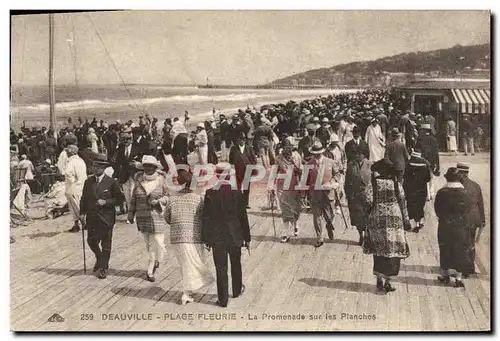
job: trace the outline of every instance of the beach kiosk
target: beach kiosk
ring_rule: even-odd
[[[431,78],[427,79],[417,79],[403,86],[394,89],[398,97],[404,99],[403,102],[408,103],[408,110],[417,114],[425,115],[429,113],[436,118],[436,128],[438,141],[441,149],[446,145],[446,127],[447,117],[451,116],[453,120],[457,123],[457,141],[460,147],[460,140],[459,136],[460,122],[464,114],[472,115],[476,121],[481,122],[489,121],[491,116],[490,91],[490,79],[462,78]]]

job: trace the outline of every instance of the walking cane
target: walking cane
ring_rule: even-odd
[[[276,230],[274,215],[274,199],[275,201],[274,193],[274,189],[270,191],[271,195],[271,207],[272,221],[274,233],[274,237],[277,237]]]
[[[340,203],[340,199],[338,195],[338,193],[335,189],[335,194],[336,200],[339,204],[339,208],[344,222],[345,223],[345,227],[344,234],[348,228],[348,226],[346,218],[343,211],[342,206]]]
[[[84,234],[85,226],[86,226],[84,221],[85,220],[81,219],[80,220],[82,227],[81,232],[82,230],[82,247],[83,251],[84,269],[84,274],[86,274],[86,261],[85,244],[85,232]]]

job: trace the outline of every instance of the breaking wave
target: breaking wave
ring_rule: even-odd
[[[168,97],[161,97],[138,99],[127,99],[115,100],[106,98],[103,100],[86,100],[56,103],[56,109],[71,110],[118,107],[131,106],[147,106],[156,104],[176,102],[180,103],[209,102],[237,102],[269,97],[270,95],[266,94],[248,93],[243,94],[230,94],[213,96],[201,95],[179,95]],[[49,104],[43,103],[31,105],[24,105],[13,107],[12,109],[16,110],[46,111],[50,108]]]

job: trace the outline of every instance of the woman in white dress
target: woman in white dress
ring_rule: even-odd
[[[89,128],[87,138],[88,141],[91,146],[91,150],[95,153],[98,153],[98,138],[95,132],[94,128]]]
[[[378,122],[377,118],[373,118],[370,125],[367,129],[365,136],[365,140],[368,146],[369,150],[369,160],[372,162],[376,162],[384,158],[385,150],[385,137]]]
[[[201,239],[201,223],[203,204],[204,200],[203,196],[191,190],[191,185],[192,175],[183,169],[178,172],[178,182],[180,186],[185,185],[184,189],[177,192],[172,193],[168,199],[165,211],[165,220],[170,226],[170,240],[181,270],[183,293],[181,301],[183,305],[194,301],[191,292],[207,286],[214,282],[214,277],[205,260],[204,248]]]

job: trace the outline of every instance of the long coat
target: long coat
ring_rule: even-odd
[[[485,223],[485,216],[483,198],[481,187],[475,182],[467,177],[462,179],[462,183],[469,198],[471,202],[471,210],[470,212],[471,226],[476,228],[480,226]]]
[[[251,239],[248,218],[246,210],[246,201],[242,193],[237,190],[232,190],[229,185],[222,185],[218,190],[210,189],[205,193],[203,208],[201,238],[204,243],[212,247],[229,249],[233,247],[242,247],[244,242],[250,242]]]
[[[422,153],[422,157],[428,161],[430,165],[432,171],[435,173],[439,172],[440,168],[439,155],[439,149],[437,139],[429,133],[424,133],[420,135],[417,141],[416,147],[420,149]]]
[[[412,156],[406,169],[404,176],[404,187],[408,210],[409,219],[413,219],[416,221],[420,221],[424,216],[424,208],[427,198],[428,193],[427,188],[427,184],[431,179],[431,172],[428,164],[426,160],[420,157]]]
[[[471,207],[471,203],[463,186],[457,183],[448,184],[437,192],[434,204],[435,211],[439,221],[438,226],[438,241],[440,252],[440,265],[441,269],[446,270],[453,269],[459,272],[465,272],[467,265],[467,230],[471,225],[470,213]]]
[[[93,230],[112,228],[115,224],[116,214],[115,207],[121,204],[125,199],[124,195],[120,188],[119,183],[105,174],[99,184],[97,184],[95,176],[91,176],[85,181],[80,202],[80,214],[86,214],[86,224],[89,230],[89,234],[91,234]],[[101,198],[107,202],[104,206],[99,206],[96,201]]]
[[[371,168],[372,162],[364,158],[361,162],[355,160],[348,163],[345,180],[345,185],[344,189],[347,197],[351,225],[363,230],[366,226],[370,207],[365,204],[364,197],[366,186],[371,182]]]
[[[166,173],[157,170],[157,184],[153,191],[148,195],[142,184],[144,181],[144,173],[142,172],[137,173],[134,177],[135,184],[129,210],[129,220],[133,220],[134,215],[136,219],[138,230],[144,233],[152,233],[150,234],[165,233],[166,225],[163,215],[163,210],[162,205],[165,205],[167,201],[168,189]],[[153,200],[158,200],[159,204],[154,206],[149,203]]]
[[[410,254],[409,246],[407,242],[405,233],[404,226],[409,224],[402,185],[394,179],[385,179],[372,177],[372,181],[367,186],[365,190],[365,204],[371,208],[364,237],[363,248],[363,253],[388,258],[407,258]]]

